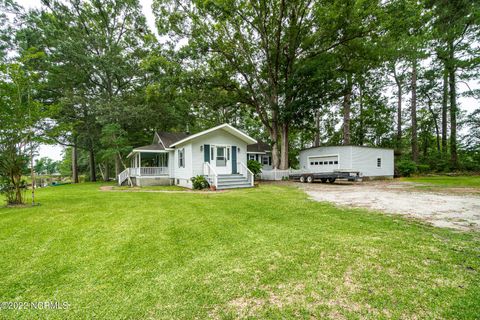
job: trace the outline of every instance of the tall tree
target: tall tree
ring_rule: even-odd
[[[339,9],[343,14],[346,7],[340,0],[329,3],[316,3],[308,0],[259,2],[243,1],[210,2],[181,0],[157,0],[154,5],[160,34],[173,36],[176,40],[188,38],[191,52],[195,52],[194,57],[199,64],[206,64],[214,70],[229,70],[231,79],[236,82],[234,88],[243,103],[249,106],[260,119],[269,135],[272,145],[273,166],[286,169],[288,164],[289,133],[293,122],[297,119],[302,107],[296,104],[298,84],[294,82],[300,60],[316,58],[320,55],[340,45],[367,34],[374,23],[364,23],[360,29],[344,38],[336,32],[344,20],[341,14],[337,15]],[[369,1],[371,14],[378,1]],[[370,21],[365,13],[363,22]],[[350,6],[356,4],[351,1]],[[359,9],[363,6],[357,5]]]
[[[479,53],[478,48],[472,45],[479,36],[480,20],[480,5],[477,1],[463,0],[454,1],[444,0],[431,0],[427,2],[432,8],[434,15],[433,25],[437,42],[437,50],[441,58],[445,64],[445,69],[448,76],[449,111],[450,115],[450,150],[451,164],[454,169],[458,168],[457,123],[458,112],[457,93],[457,77],[459,71],[465,73],[479,65],[478,57]]]

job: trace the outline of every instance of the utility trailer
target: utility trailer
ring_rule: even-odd
[[[351,181],[357,181],[362,178],[359,171],[343,171],[337,170],[339,171],[327,172],[301,172],[293,173],[289,174],[289,179],[294,181],[298,181],[303,183],[308,182],[306,183],[318,182],[327,183],[325,182],[334,183],[337,179],[341,179]]]

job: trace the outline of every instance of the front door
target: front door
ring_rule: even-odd
[[[230,146],[211,146],[213,155],[211,163],[215,169],[218,175],[219,174],[230,174],[231,172],[231,166],[230,153],[231,151]]]

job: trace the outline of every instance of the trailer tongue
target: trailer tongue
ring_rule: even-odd
[[[289,179],[294,181],[298,181],[303,183],[305,182],[310,183],[319,181],[323,183],[329,182],[330,183],[334,183],[338,179],[346,180],[351,181],[357,181],[361,179],[361,176],[359,171],[338,170],[331,172],[303,172],[293,173],[289,174]]]

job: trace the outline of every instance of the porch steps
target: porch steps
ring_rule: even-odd
[[[238,174],[221,174],[223,175],[218,175],[218,181],[217,190],[229,189],[238,188],[246,188],[251,187],[251,186],[246,177],[242,175]]]

